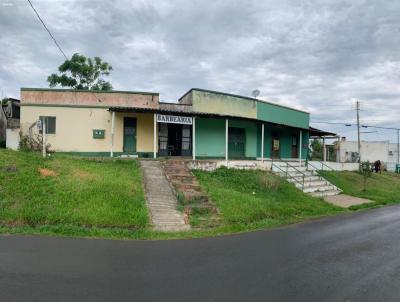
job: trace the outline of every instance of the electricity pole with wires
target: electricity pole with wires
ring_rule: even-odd
[[[357,127],[358,145],[359,162],[361,165],[361,148],[360,131],[360,119],[359,115],[360,107],[360,103],[357,99],[356,104],[357,122]]]

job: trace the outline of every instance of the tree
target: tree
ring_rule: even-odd
[[[107,91],[112,90],[112,85],[101,77],[104,76],[108,76],[113,67],[106,62],[103,62],[100,57],[94,57],[94,59],[88,58],[82,55],[75,53],[70,60],[67,60],[57,68],[61,74],[51,74],[47,80],[51,88],[60,85],[63,87],[70,87],[79,90],[98,90]]]
[[[312,158],[316,159],[317,158],[321,158],[322,160],[322,155],[323,151],[322,144],[321,140],[317,139],[315,139],[311,141],[311,144]]]
[[[364,161],[366,162],[362,162],[360,166],[360,172],[363,176],[363,191],[365,192],[367,188],[367,179],[371,176],[371,172],[372,170],[371,163],[368,161]]]

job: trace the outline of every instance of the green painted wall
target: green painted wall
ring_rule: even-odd
[[[276,105],[263,102],[257,102],[257,119],[274,123],[307,129],[309,128],[309,114],[305,112],[298,111],[290,108],[283,107]]]
[[[264,158],[271,158],[272,140],[272,133],[278,135],[280,140],[280,158],[285,159],[292,158],[292,138],[295,134],[298,138],[300,136],[299,129],[294,129],[283,127],[277,127],[270,125],[266,124],[264,130]],[[302,138],[303,142],[302,155],[302,159],[306,159],[308,150],[309,133],[307,131],[303,131]],[[257,128],[257,157],[261,157],[261,124]]]
[[[225,119],[207,118],[196,118],[196,156],[200,158],[225,158]],[[283,159],[292,158],[292,136],[295,135],[299,137],[299,129],[293,129],[281,126],[279,127],[266,124],[264,134],[264,158],[271,158],[272,138],[272,133],[277,134],[280,139],[280,157]],[[238,120],[229,120],[229,127],[233,127],[244,128],[246,134],[245,157],[250,159],[251,158],[261,157],[261,124],[252,121]],[[309,136],[307,131],[303,131],[303,141],[302,158],[307,159],[308,143]]]
[[[247,121],[233,120],[229,120],[229,127],[231,127],[244,128],[245,130],[246,139],[245,152],[245,157],[251,158],[255,158],[257,155],[257,122]]]
[[[196,156],[201,157],[225,157],[225,119],[203,118],[196,118]]]
[[[196,156],[201,157],[225,157],[225,119],[203,118],[196,118]],[[229,120],[229,127],[244,128],[246,137],[245,150],[245,157],[250,158],[255,158],[257,155],[257,123],[251,121]]]

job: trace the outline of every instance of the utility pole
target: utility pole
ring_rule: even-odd
[[[361,149],[360,132],[360,122],[359,115],[360,107],[360,103],[357,99],[356,103],[357,121],[357,128],[358,142],[358,146],[359,162],[361,166]]]

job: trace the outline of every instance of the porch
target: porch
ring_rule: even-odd
[[[259,161],[278,160],[303,160],[307,158],[309,134],[307,130],[264,122],[258,120],[221,116],[215,116],[185,112],[175,112],[156,110],[125,108],[114,107],[109,109],[111,113],[111,148],[110,153],[111,157],[120,151],[129,154],[155,158],[176,156],[189,158],[193,160],[206,159],[225,160],[255,160]]]

